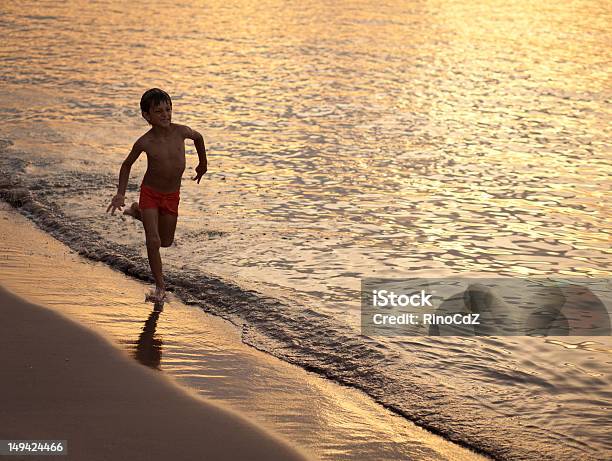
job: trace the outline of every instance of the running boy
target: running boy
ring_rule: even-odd
[[[160,88],[148,89],[143,95],[140,104],[142,115],[152,127],[138,139],[120,169],[119,180],[117,192],[107,209],[114,215],[116,209],[122,209],[125,205],[125,195],[131,167],[143,151],[147,153],[147,169],[141,184],[139,202],[135,202],[123,213],[142,221],[144,226],[149,264],[156,284],[155,292],[151,297],[155,301],[163,301],[165,294],[165,284],[163,279],[160,247],[169,247],[173,241],[177,222],[180,185],[185,166],[185,139],[193,139],[199,158],[199,163],[195,170],[196,174],[193,180],[197,180],[198,184],[207,170],[207,160],[204,141],[202,135],[186,126],[171,123],[172,105],[170,96]]]

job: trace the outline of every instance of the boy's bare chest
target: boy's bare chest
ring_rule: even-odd
[[[149,161],[156,161],[165,163],[168,162],[180,162],[185,160],[185,150],[184,141],[180,140],[169,142],[149,142],[147,146],[146,151]]]

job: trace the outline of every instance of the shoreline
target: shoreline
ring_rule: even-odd
[[[590,434],[591,444],[570,420],[577,419],[592,424],[588,419],[561,413],[565,399],[570,398],[568,405],[578,412],[584,408],[571,397],[572,392],[563,392],[546,401],[561,422],[565,434],[563,443],[558,443],[558,424],[541,412],[542,407],[529,400],[517,406],[513,404],[512,382],[525,379],[530,392],[538,392],[541,381],[537,365],[528,360],[522,370],[515,370],[512,359],[506,357],[499,342],[494,345],[500,356],[489,365],[486,349],[476,350],[472,360],[462,361],[463,341],[450,341],[448,351],[434,338],[423,338],[424,343],[438,350],[437,363],[448,362],[448,367],[429,366],[428,351],[420,346],[417,354],[412,354],[402,345],[388,344],[360,334],[344,322],[303,302],[299,297],[277,297],[241,279],[210,272],[206,261],[196,266],[187,261],[182,265],[171,259],[164,269],[167,284],[181,302],[227,320],[241,329],[241,341],[272,356],[337,383],[363,392],[387,411],[454,444],[497,459],[529,460],[538,458],[542,452],[567,459],[596,459],[598,451],[606,450],[604,432],[599,425],[593,425]],[[9,155],[0,167],[0,196],[40,228],[88,260],[100,263],[134,279],[151,281],[146,255],[134,223],[111,222],[106,216],[90,212],[100,206],[105,192],[103,176],[97,173],[78,186],[88,193],[78,195],[89,198],[87,212],[82,214],[72,212],[76,191],[65,188],[73,173],[63,176],[59,188],[39,187],[27,175],[35,161]],[[482,395],[471,395],[481,379],[470,371],[482,369],[476,362],[486,360],[483,373],[493,373],[500,378],[501,391],[510,400],[503,400],[500,409],[496,404],[499,390],[496,383],[485,384]],[[557,351],[547,348],[547,356],[541,359],[555,384],[555,367],[546,367],[546,361],[557,361]],[[532,425],[528,413],[519,407],[531,408],[541,419],[540,424]],[[455,383],[455,376],[446,372],[448,368],[456,369],[459,387],[445,385],[448,378]],[[529,360],[522,344],[513,347],[516,356]],[[528,341],[532,353],[541,353],[540,341]],[[605,418],[598,406],[590,405],[595,418]],[[166,254],[185,254],[179,240],[178,251]],[[329,435],[314,427],[312,434]],[[599,393],[603,402],[606,396],[602,388]],[[577,383],[586,384],[584,379],[576,379]],[[74,198],[67,201],[66,193]]]
[[[299,444],[322,459],[397,459],[408,454],[415,459],[446,460],[486,459],[480,455],[424,430],[379,405],[360,391],[345,387],[282,361],[242,343],[240,330],[226,321],[203,312],[200,308],[187,306],[173,298],[161,313],[142,303],[147,286],[109,268],[104,263],[90,263],[39,229],[28,219],[1,201],[0,206],[0,232],[7,247],[3,279],[13,291],[38,304],[43,304],[107,336],[140,362],[168,374],[181,385],[233,408],[241,408],[241,412],[263,424],[267,428]],[[51,269],[64,274],[63,280],[46,275]],[[331,453],[343,453],[337,458]],[[18,241],[25,241],[20,248]]]

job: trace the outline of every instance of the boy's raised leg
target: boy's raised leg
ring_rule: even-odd
[[[130,207],[126,207],[126,208],[123,213],[126,215],[131,216],[135,219],[142,221],[142,215],[138,202],[133,202]]]
[[[161,240],[158,229],[159,223],[159,216],[158,209],[154,208],[148,208],[141,211],[142,219],[146,237],[146,244],[149,263],[156,285],[156,290],[155,297],[161,299],[165,293],[165,287],[162,270],[162,263],[160,254]]]

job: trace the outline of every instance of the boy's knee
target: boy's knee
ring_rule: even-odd
[[[156,236],[151,236],[146,238],[146,244],[148,248],[155,249],[159,249],[162,244],[160,237]]]
[[[161,247],[162,247],[166,248],[171,246],[173,242],[173,238],[169,238],[167,239],[162,239],[161,242]]]

